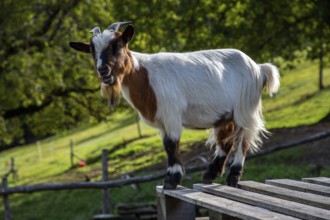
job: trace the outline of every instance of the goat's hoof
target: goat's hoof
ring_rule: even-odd
[[[178,184],[168,183],[170,182],[164,182],[163,189],[168,190],[175,190],[176,189]]]
[[[214,178],[211,177],[210,173],[206,171],[207,172],[204,172],[202,179],[202,180],[204,184],[212,184],[214,179]]]
[[[237,187],[237,185],[243,172],[242,167],[243,166],[237,165],[236,166],[232,166],[230,169],[230,171],[226,179],[226,182],[228,186]]]
[[[212,184],[213,182],[213,180],[211,179],[203,179],[203,184]]]
[[[163,188],[166,189],[171,190],[176,189],[179,184],[180,184],[181,180],[181,174],[179,173],[175,173],[173,174],[167,173],[165,177]]]
[[[227,179],[226,180],[226,184],[229,186],[234,187],[236,188],[238,183],[240,179],[240,176],[232,175],[228,175]]]

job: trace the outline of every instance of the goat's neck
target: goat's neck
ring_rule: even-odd
[[[139,57],[135,56],[137,53],[132,54],[129,50],[128,56],[127,67],[124,73],[122,84],[124,88],[123,93],[126,100],[135,108],[139,111],[144,118],[152,122],[155,120],[155,115],[157,108],[157,103],[155,94],[149,80],[149,75],[148,71],[142,64],[139,59]]]

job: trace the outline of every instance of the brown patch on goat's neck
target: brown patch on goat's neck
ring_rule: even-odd
[[[123,85],[128,87],[130,99],[135,107],[142,115],[146,119],[152,122],[156,121],[155,120],[155,116],[157,109],[157,103],[155,94],[153,89],[150,84],[148,74],[148,70],[140,64],[139,69],[135,69],[133,63],[132,57],[129,51],[127,52],[128,58],[126,64],[126,69],[123,73],[123,79],[122,81]]]
[[[122,54],[121,52],[120,56],[117,56],[117,61],[116,70],[117,74],[120,79],[120,82],[122,82],[123,78],[127,75],[131,74],[132,73],[134,68],[133,65],[133,59],[131,54],[127,46],[127,45],[122,49]]]

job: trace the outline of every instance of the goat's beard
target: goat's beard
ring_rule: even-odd
[[[117,105],[119,104],[120,100],[121,83],[117,80],[118,81],[114,83],[116,84],[110,85],[106,85],[108,84],[101,83],[101,96],[108,99],[108,107],[113,110],[114,110]]]

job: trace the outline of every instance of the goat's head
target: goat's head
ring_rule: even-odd
[[[125,70],[132,68],[127,64],[127,59],[129,55],[128,49],[128,45],[134,34],[134,27],[130,23],[132,22],[118,22],[111,25],[101,33],[100,27],[95,27],[90,31],[93,35],[90,39],[90,43],[76,42],[70,42],[70,47],[81,52],[92,54],[94,61],[96,72],[101,81],[101,94],[108,98],[109,107],[113,108],[119,103],[121,84],[124,78]],[[129,24],[122,33],[118,31],[121,25],[125,25]]]

